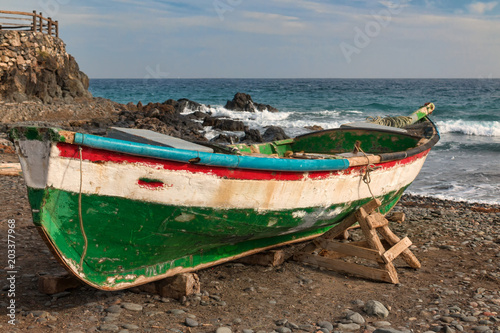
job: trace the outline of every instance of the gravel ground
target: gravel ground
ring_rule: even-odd
[[[201,282],[201,293],[181,300],[168,299],[155,295],[127,290],[114,292],[101,291],[85,286],[50,296],[40,293],[37,288],[38,276],[64,273],[41,239],[32,223],[24,180],[20,177],[0,176],[0,232],[1,236],[0,249],[1,264],[0,332],[212,332],[222,333],[237,332],[374,332],[500,332],[500,207],[430,199],[421,197],[405,196],[395,209],[406,213],[406,221],[402,224],[392,224],[391,228],[400,237],[408,236],[413,242],[412,250],[422,264],[422,269],[414,270],[398,259],[396,264],[401,284],[395,285],[371,281],[326,270],[288,260],[280,267],[266,267],[229,263],[197,272]],[[7,236],[9,219],[15,219],[16,273],[14,287],[15,297],[9,297],[12,287],[7,275]],[[14,326],[8,322],[7,307],[14,298],[16,311]],[[14,155],[0,153],[0,162],[18,162]],[[284,248],[289,254],[304,245],[300,244]],[[352,238],[360,237],[354,232]]]

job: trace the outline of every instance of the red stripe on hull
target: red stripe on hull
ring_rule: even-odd
[[[191,164],[166,160],[124,154],[111,151],[91,148],[83,146],[82,153],[82,159],[96,163],[110,162],[117,163],[136,163],[155,168],[162,168],[167,170],[180,171],[185,171],[193,173],[205,173],[231,179],[260,180],[298,181],[305,178],[316,179],[324,179],[332,176],[339,175],[351,174],[355,176],[365,172],[365,166],[356,167],[352,167],[345,170],[335,171],[303,172],[290,172],[244,169],[237,169]],[[79,151],[77,145],[62,143],[56,143],[61,157],[76,159],[80,159]],[[404,159],[377,164],[376,166],[382,169],[389,169],[397,165],[402,165],[410,163],[427,155],[430,149],[418,154]]]

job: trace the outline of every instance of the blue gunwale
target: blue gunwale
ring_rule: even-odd
[[[161,159],[166,159],[185,163],[189,163],[193,159],[200,159],[196,164],[230,168],[239,168],[272,171],[299,172],[330,171],[344,170],[350,167],[348,159],[329,159],[315,160],[293,159],[232,155],[185,150],[139,143],[98,136],[87,134],[75,133],[74,144],[75,144],[122,153]]]

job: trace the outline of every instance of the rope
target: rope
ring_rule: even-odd
[[[378,168],[374,166],[375,165],[369,163],[369,158],[367,154],[359,147],[359,151],[366,157],[367,161],[367,166],[366,166],[364,175],[362,177],[363,182],[367,185],[369,191],[374,201],[376,199],[372,191],[370,186],[371,178],[370,172]],[[379,210],[379,208],[376,209]]]
[[[388,116],[384,118],[378,117],[367,117],[366,119],[368,122],[380,125],[388,126],[393,127],[402,128],[412,124],[412,118],[407,116],[398,116],[394,117]]]
[[[78,206],[78,210],[80,226],[81,232],[83,236],[84,240],[84,247],[82,255],[80,261],[80,270],[84,271],[83,270],[83,261],[86,255],[87,250],[88,246],[88,241],[84,228],[82,216],[82,184],[83,180],[82,163],[83,159],[82,158],[82,148],[83,147],[79,146],[80,168],[80,180],[79,189]]]

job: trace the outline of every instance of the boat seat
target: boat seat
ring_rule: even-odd
[[[211,148],[188,141],[167,135],[144,129],[127,128],[115,127],[111,127],[108,131],[107,136],[110,138],[146,144],[186,150],[190,150],[211,153],[215,151]]]
[[[351,123],[343,124],[339,127],[344,128],[348,127],[351,128],[355,128],[373,130],[380,130],[393,132],[402,133],[406,134],[408,131],[402,128],[400,128],[389,126],[382,125],[366,122],[361,121],[359,122],[355,122]]]

